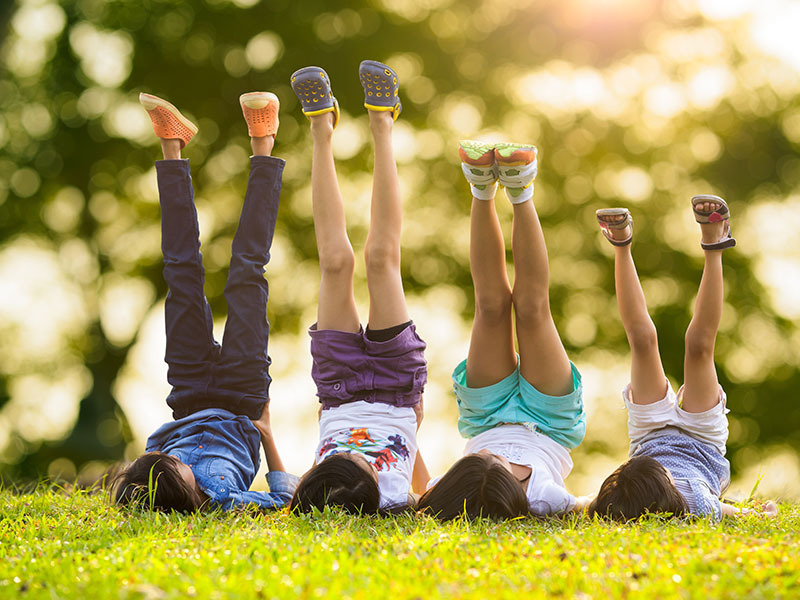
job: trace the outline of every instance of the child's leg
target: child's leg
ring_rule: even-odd
[[[206,389],[211,373],[210,367],[216,355],[217,346],[213,339],[213,322],[210,309],[204,295],[204,272],[200,250],[199,233],[188,162],[180,160],[180,141],[176,139],[161,139],[164,160],[156,163],[162,222],[162,249],[164,261],[164,277],[169,289],[165,304],[166,346],[165,358],[168,365],[168,380],[173,389],[168,401],[176,419],[192,413],[195,408],[192,399],[196,392],[202,392]]]
[[[515,371],[517,361],[513,341],[511,288],[507,276],[504,238],[495,209],[494,198],[497,188],[497,175],[493,144],[466,140],[460,142],[459,154],[462,162],[462,171],[470,185],[473,196],[470,225],[470,268],[473,281],[475,298],[475,313],[466,367],[466,385],[475,388],[485,387],[499,382]]]
[[[621,319],[631,348],[631,391],[632,399],[635,404],[651,404],[664,398],[666,394],[667,384],[658,348],[657,332],[647,310],[646,302],[631,253],[631,244],[615,247],[615,284],[617,301]],[[621,241],[629,238],[632,233],[632,225],[623,229],[608,229],[608,235],[614,240]],[[624,220],[623,216],[597,217],[608,223]]]
[[[705,250],[705,264],[696,300],[694,314],[687,330],[685,339],[684,386],[682,408],[688,412],[703,412],[714,407],[719,401],[719,386],[714,361],[714,350],[716,337],[721,317],[723,302],[723,285],[722,250]],[[714,223],[700,224],[703,243],[714,243],[722,237],[725,226],[725,220]],[[720,204],[709,202],[699,208],[705,212],[713,212]]]
[[[392,146],[392,133],[393,121],[391,112],[369,111],[370,126],[374,142],[374,168],[370,226],[365,248],[368,290],[370,295],[369,326],[372,330],[387,329],[409,321],[409,317],[404,294],[401,273],[401,249],[400,244],[402,221],[402,200],[399,181]]]
[[[249,180],[239,223],[233,242],[230,266],[225,291],[228,313],[223,339],[221,357],[215,384],[227,392],[236,392],[239,403],[230,410],[255,419],[261,415],[264,403],[268,400],[269,374],[268,342],[269,326],[266,316],[268,296],[268,284],[264,276],[264,265],[268,263],[277,218],[284,161],[270,156],[275,139],[273,134],[251,137],[252,156]],[[277,114],[277,99],[274,106],[260,109]]]
[[[205,394],[212,376],[212,366],[219,348],[213,338],[213,323],[210,309],[204,295],[204,271],[201,258],[198,224],[188,161],[181,160],[181,150],[197,132],[197,127],[168,102],[150,94],[140,93],[139,100],[151,119],[155,135],[160,139],[164,160],[156,162],[157,179],[161,209],[163,272],[169,291],[165,303],[166,349],[165,359],[168,364],[168,382],[173,386],[167,402],[177,420],[203,408],[197,401]]]
[[[520,367],[522,376],[541,393],[552,396],[563,396],[573,391],[573,378],[571,366],[550,312],[549,297],[549,269],[546,245],[540,223],[532,199],[512,205],[514,212],[512,241],[515,275],[513,299],[520,356]]]
[[[472,199],[470,237],[470,267],[474,286],[475,302],[475,313],[466,367],[468,387],[485,387],[499,382],[514,371],[517,361],[514,347],[511,316],[512,312],[512,296],[506,268],[505,243],[493,200]]]
[[[332,149],[332,138],[334,113],[325,113],[309,117],[313,142],[312,177],[312,196],[314,224],[319,257],[321,276],[318,305],[317,328],[321,330],[330,329],[357,333],[361,328],[353,293],[353,278],[355,262],[353,250],[347,235],[344,205],[338,185]]]

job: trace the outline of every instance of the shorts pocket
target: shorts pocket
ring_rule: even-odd
[[[321,398],[332,398],[340,400],[347,400],[353,396],[353,386],[351,382],[350,387],[345,379],[337,379],[333,380],[317,381],[318,396]]]

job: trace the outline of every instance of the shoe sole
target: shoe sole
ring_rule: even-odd
[[[274,94],[270,92],[250,92],[241,95],[239,99],[241,105],[251,109],[256,110],[264,108],[273,102],[279,109],[280,105],[278,97]]]
[[[176,107],[167,101],[153,95],[141,92],[139,95],[139,102],[146,110],[151,111],[158,107],[164,109],[174,117],[195,136],[198,132],[198,127],[182,115]]]
[[[470,140],[463,140],[459,142],[459,156],[462,162],[473,166],[482,167],[491,167],[495,162],[494,145],[490,143]]]
[[[504,167],[521,166],[529,164],[536,159],[538,151],[534,145],[507,143],[496,144],[494,149],[495,159],[498,165]]]

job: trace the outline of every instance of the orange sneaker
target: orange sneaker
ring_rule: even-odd
[[[252,137],[262,137],[276,134],[279,126],[279,119],[278,115],[280,103],[276,95],[269,92],[250,92],[241,95],[239,99],[243,114],[248,126],[248,134]]]
[[[175,106],[162,99],[147,93],[139,93],[139,101],[147,111],[152,121],[155,135],[162,139],[180,139],[182,149],[191,140],[198,131],[197,126],[183,116]]]

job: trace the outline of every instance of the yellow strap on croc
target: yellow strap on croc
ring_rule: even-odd
[[[332,106],[317,110],[309,111],[307,112],[304,108],[303,113],[308,117],[315,116],[323,114],[330,112],[334,112],[334,121],[333,126],[334,130],[337,126],[340,118],[340,112],[338,102],[338,100],[334,98],[334,105]]]
[[[378,106],[369,104],[365,102],[363,106],[369,110],[386,112],[391,110],[393,119],[395,122],[399,116],[400,112],[399,108],[400,104],[399,102],[393,106]]]

